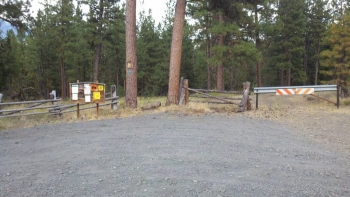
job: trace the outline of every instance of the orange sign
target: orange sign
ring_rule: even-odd
[[[91,84],[91,91],[98,91],[98,89],[97,84]]]

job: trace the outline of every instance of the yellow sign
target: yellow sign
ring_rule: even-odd
[[[93,100],[100,100],[100,92],[93,92]]]
[[[104,86],[102,85],[98,85],[98,89],[99,91],[103,91],[104,90]]]

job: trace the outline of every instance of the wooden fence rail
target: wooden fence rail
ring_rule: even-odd
[[[117,110],[118,97],[116,94],[116,86],[112,84],[111,88],[111,92],[105,95],[110,95],[111,97],[104,99],[110,103],[98,104],[91,106],[93,103],[80,104],[76,104],[62,105],[57,104],[62,99],[56,99],[55,91],[52,92],[54,99],[43,100],[29,101],[12,102],[2,103],[1,102],[3,95],[0,93],[0,118],[14,117],[19,116],[35,115],[44,114],[51,114],[60,115],[66,113],[77,111],[78,116],[79,118],[79,111],[88,109],[97,108],[97,115],[100,107],[110,105],[112,110]],[[23,104],[33,104],[29,106],[16,109],[2,109],[1,107],[4,106],[19,105]],[[37,110],[41,109],[48,109],[48,111],[27,113],[23,113],[24,111]],[[45,104],[50,103],[51,101],[52,105],[42,106],[38,106]],[[91,105],[87,107],[80,108],[81,105]],[[67,110],[74,107],[78,107],[75,109]]]
[[[243,85],[243,91],[221,91],[213,90],[197,89],[189,88],[188,85],[188,80],[186,79],[181,78],[180,88],[179,93],[180,91],[179,104],[187,104],[189,101],[189,91],[195,92],[196,93],[201,95],[191,95],[191,97],[202,98],[211,98],[220,101],[190,101],[193,102],[209,103],[220,104],[231,104],[239,106],[238,112],[243,112],[245,109],[250,110],[251,108],[250,100],[249,96],[250,82],[245,82],[241,85]],[[238,94],[240,95],[244,94],[242,98],[221,97],[208,94],[209,93],[215,93],[234,94]],[[242,102],[238,103],[234,102],[234,100],[239,100]]]

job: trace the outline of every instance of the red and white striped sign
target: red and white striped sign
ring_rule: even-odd
[[[276,95],[291,95],[295,94],[295,89],[290,88],[292,89],[283,88],[285,89],[276,89]]]
[[[314,88],[297,88],[296,90],[296,94],[314,94]]]

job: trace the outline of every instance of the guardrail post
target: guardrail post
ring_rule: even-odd
[[[339,88],[340,86],[338,81],[337,86],[337,109],[339,109]]]
[[[2,99],[3,95],[4,94],[0,93],[0,104],[2,102]],[[1,105],[0,106],[0,111],[2,109]],[[0,115],[2,115],[2,112],[0,112]]]
[[[257,89],[256,96],[256,109],[258,109],[258,96],[259,94]]]
[[[116,85],[111,85],[111,97],[117,97]],[[113,110],[117,110],[117,102],[116,104],[117,99],[112,99],[111,102],[111,109]]]

